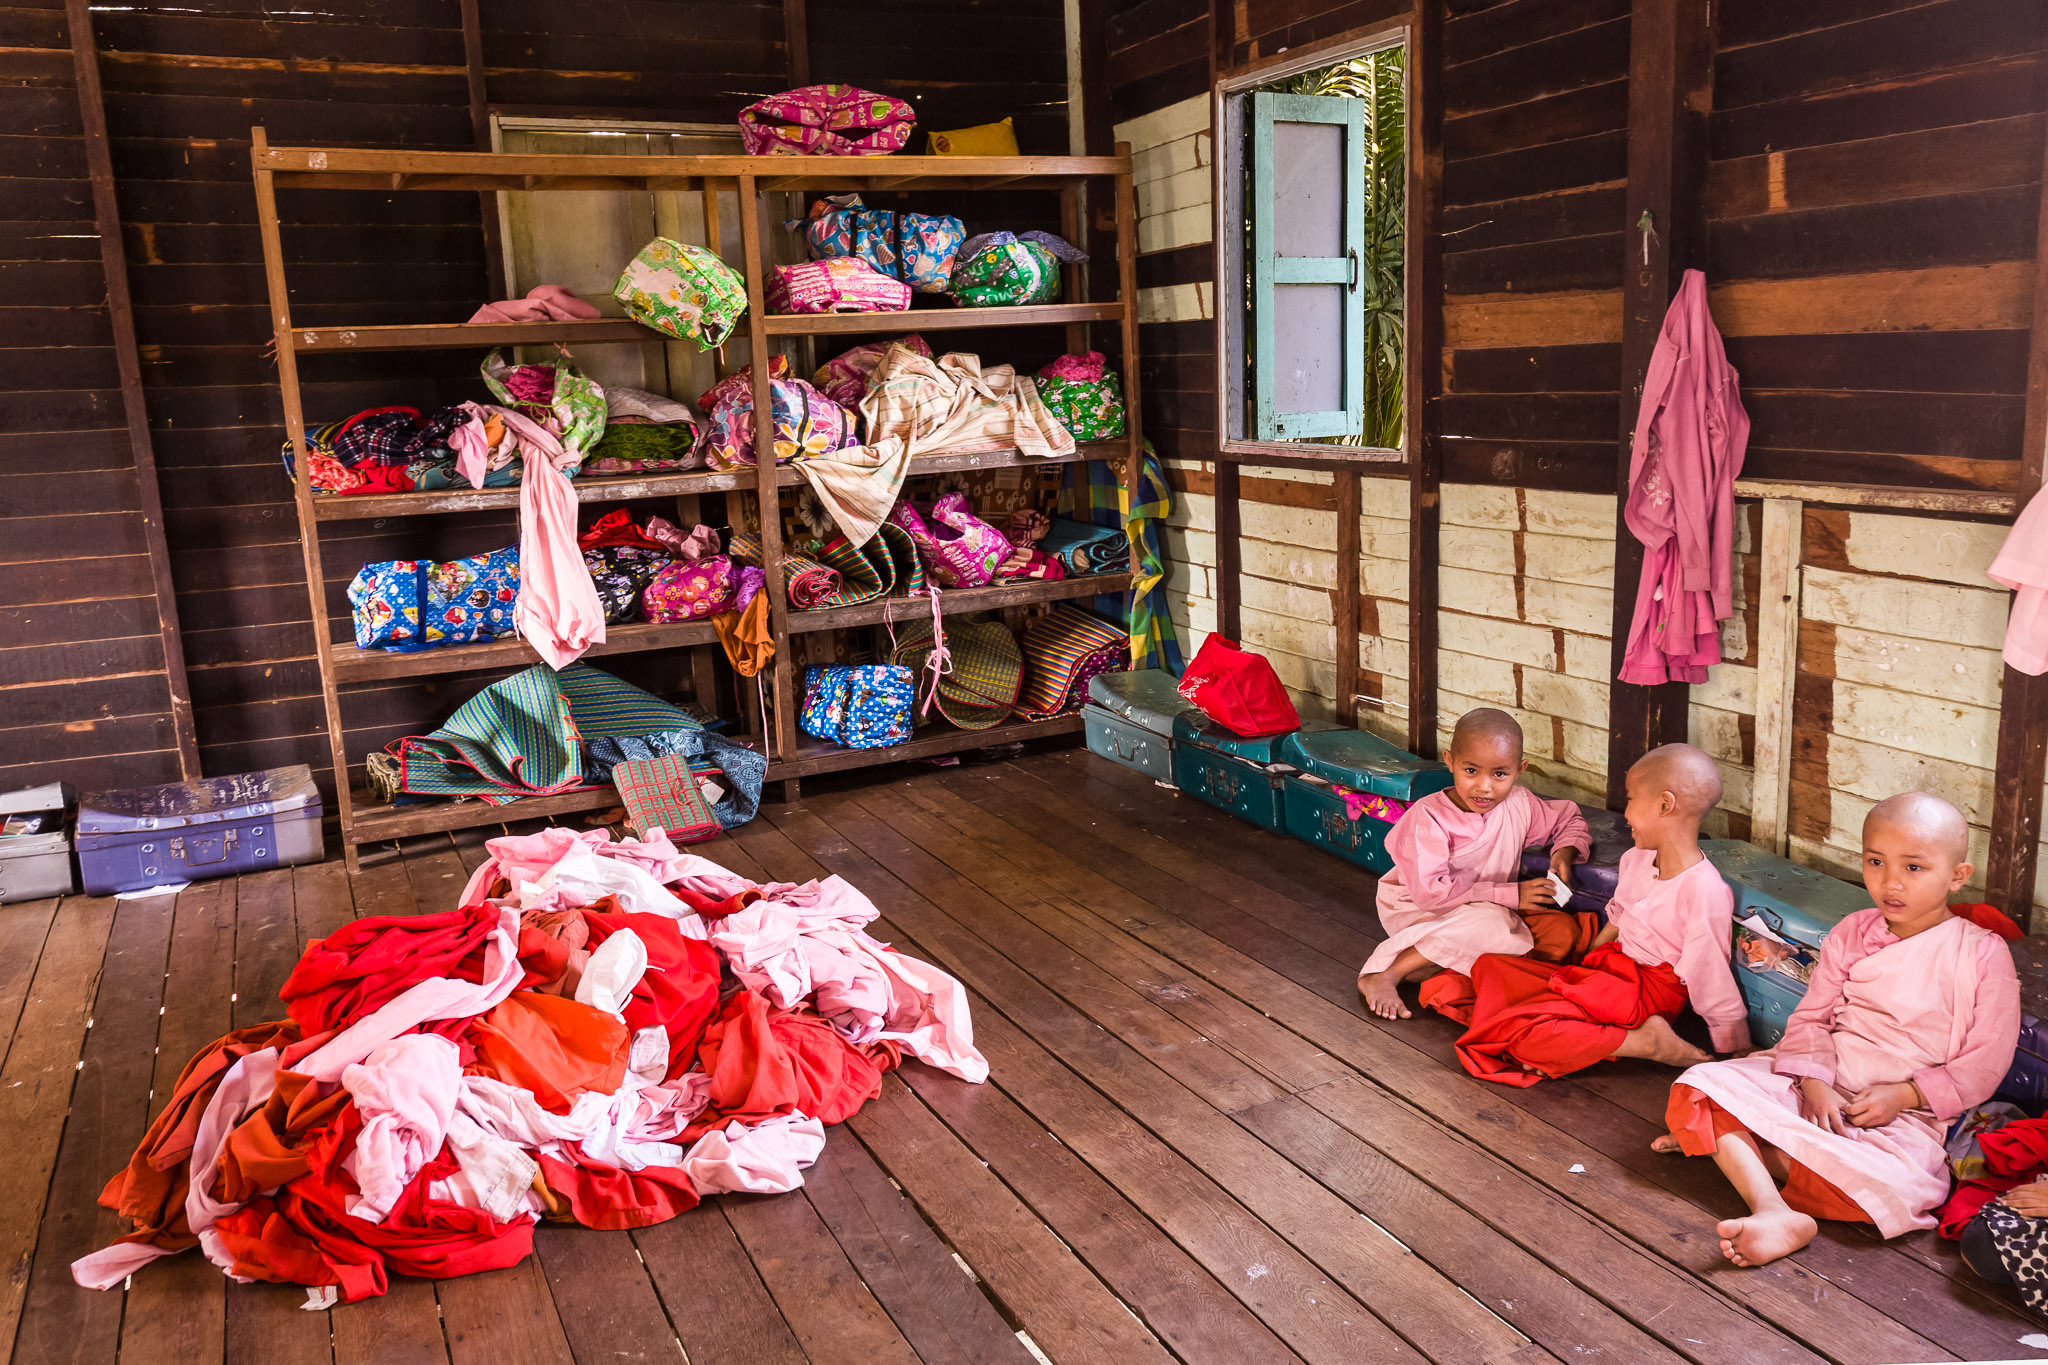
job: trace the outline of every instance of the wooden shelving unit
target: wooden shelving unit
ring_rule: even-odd
[[[344,497],[315,494],[307,476],[299,357],[564,343],[658,342],[668,338],[627,319],[609,318],[572,322],[294,327],[276,198],[278,187],[415,191],[670,191],[733,192],[739,207],[750,356],[770,356],[781,339],[1038,326],[1063,326],[1067,351],[1088,351],[1092,325],[1117,326],[1130,431],[1123,440],[1080,446],[1072,461],[1115,461],[1127,486],[1135,481],[1141,443],[1137,344],[1135,202],[1128,144],[1109,157],[889,158],[553,155],[270,146],[260,126],[252,134],[252,167],[287,431],[299,454],[296,495],[345,858],[353,872],[360,844],[522,818],[568,814],[616,804],[612,787],[595,786],[495,807],[476,800],[387,806],[350,787],[342,714],[343,688],[395,679],[522,667],[538,658],[519,638],[410,653],[365,652],[331,638],[320,536],[328,523],[516,508],[517,487]],[[906,313],[784,316],[765,312],[762,194],[783,191],[1058,190],[1065,236],[1078,242],[1083,234],[1083,186],[1109,184],[1117,232],[1116,301],[1082,301],[1080,268],[1067,267],[1063,304],[979,309],[918,308]],[[752,738],[770,754],[769,777],[793,797],[801,777],[1077,731],[1078,714],[967,731],[939,723],[887,749],[854,750],[799,736],[790,642],[795,635],[915,620],[931,611],[927,599],[886,598],[852,607],[789,611],[782,578],[779,495],[804,479],[789,465],[573,481],[578,501],[607,503],[752,491],[758,516],[776,652],[764,731]],[[1118,574],[1049,582],[1023,580],[940,594],[940,611],[953,614],[1124,592],[1133,576]],[[711,676],[716,633],[706,621],[675,625],[617,625],[585,657],[690,650],[699,679]],[[927,453],[914,457],[909,475],[1048,463],[1002,450]],[[765,366],[755,365],[756,449],[769,449],[774,437]]]

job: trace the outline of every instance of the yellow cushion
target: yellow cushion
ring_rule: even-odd
[[[1000,121],[947,132],[933,132],[929,134],[929,154],[941,156],[1017,156],[1019,152],[1011,117],[1005,117]]]

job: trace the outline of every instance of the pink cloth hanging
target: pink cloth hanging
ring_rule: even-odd
[[[1625,521],[1646,550],[1620,680],[1629,684],[1704,683],[1708,667],[1721,662],[1719,623],[1732,614],[1733,485],[1742,467],[1750,425],[1738,393],[1738,381],[1710,315],[1703,273],[1688,269],[1671,304],[1650,361],[1635,431]]]
[[[468,324],[585,320],[600,317],[599,309],[557,285],[539,285],[522,298],[485,304],[468,320]]]
[[[1989,577],[2017,591],[2009,615],[2003,650],[2004,662],[2022,673],[2036,676],[2048,671],[2048,488],[2036,493],[2024,508],[1990,568]]]

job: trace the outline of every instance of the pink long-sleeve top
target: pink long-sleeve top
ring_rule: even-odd
[[[1506,800],[1484,816],[1458,807],[1449,790],[1435,792],[1414,803],[1391,830],[1386,844],[1396,870],[1388,877],[1404,888],[1416,909],[1435,915],[1475,900],[1488,900],[1512,909],[1519,905],[1519,861],[1523,849],[1571,847],[1584,859],[1591,849],[1590,832],[1575,802],[1540,798],[1526,788],[1517,786]]]
[[[1927,1038],[1943,1061],[1912,1067],[1892,1081],[1912,1080],[1936,1119],[1946,1122],[1990,1098],[2012,1065],[2020,1024],[2019,986],[2010,951],[1997,935],[1954,917],[1922,934],[1961,934],[1956,972],[1894,971],[1875,977],[1855,969],[1866,959],[1904,941],[1890,931],[1881,911],[1873,907],[1845,918],[1825,939],[1803,1001],[1789,1019],[1783,1039],[1774,1050],[1772,1071],[1783,1077],[1811,1077],[1851,1091],[1885,1080],[1873,1070],[1873,1056],[1906,1051],[1888,1033]]]
[[[1620,859],[1616,891],[1608,907],[1609,923],[1617,927],[1619,947],[1638,963],[1668,965],[1685,985],[1691,1007],[1707,1023],[1716,1052],[1732,1052],[1750,1046],[1746,1007],[1730,966],[1734,898],[1726,882],[1706,857],[1668,880],[1658,877],[1655,849],[1630,849]]]

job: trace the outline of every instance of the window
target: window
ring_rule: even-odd
[[[1222,83],[1218,90],[1220,234],[1218,272],[1220,435],[1226,449],[1314,458],[1322,447],[1331,458],[1400,457],[1405,440],[1404,351],[1407,126],[1404,34],[1395,33],[1356,47],[1346,55],[1309,57],[1291,70],[1269,68]]]

